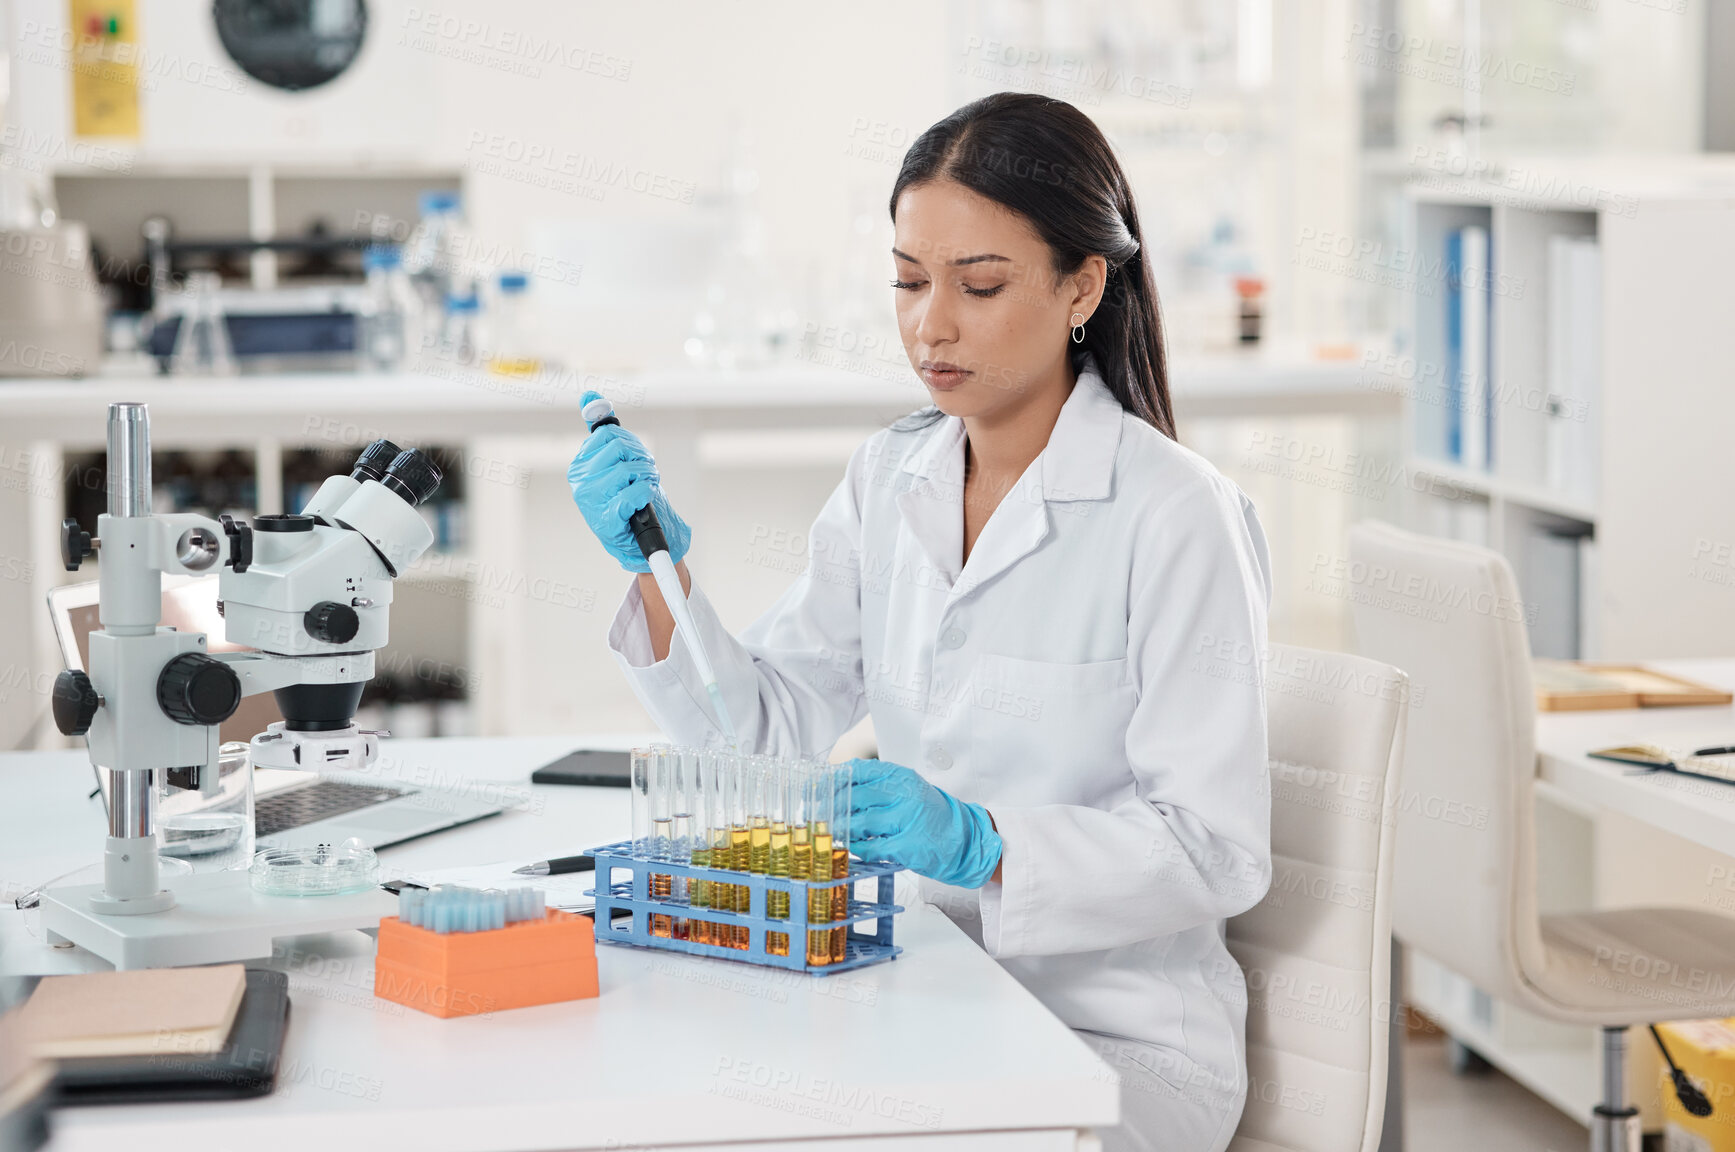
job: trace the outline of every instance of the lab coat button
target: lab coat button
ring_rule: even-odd
[[[953,761],[951,755],[945,748],[937,746],[930,752],[928,760],[930,767],[942,771],[951,768]]]
[[[948,649],[956,649],[962,647],[966,638],[965,632],[955,627],[945,629],[940,638],[942,646]]]

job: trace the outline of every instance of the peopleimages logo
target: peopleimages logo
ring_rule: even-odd
[[[398,43],[404,47],[489,66],[511,63],[509,70],[539,78],[542,66],[550,65],[619,82],[630,80],[633,59],[585,45],[565,42],[536,31],[508,27],[415,6],[406,8]]]
[[[1345,56],[1361,64],[1447,82],[1455,80],[1470,91],[1479,91],[1483,82],[1491,80],[1560,95],[1571,95],[1576,87],[1576,75],[1496,52],[1481,52],[1447,40],[1359,22],[1352,22]]]

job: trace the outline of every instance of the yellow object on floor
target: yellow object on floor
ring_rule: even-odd
[[[1699,1086],[1714,1106],[1711,1116],[1701,1118],[1690,1115],[1679,1103],[1664,1063],[1659,1081],[1665,1120],[1665,1152],[1735,1152],[1735,1019],[1712,1019],[1657,1024],[1658,1031],[1677,1065]],[[1643,1033],[1635,1029],[1635,1037]]]

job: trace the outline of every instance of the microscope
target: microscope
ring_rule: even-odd
[[[89,635],[89,673],[68,669],[56,681],[51,708],[60,732],[86,737],[92,763],[108,777],[110,797],[102,883],[51,887],[42,895],[43,923],[51,942],[72,941],[125,969],[267,957],[277,936],[373,926],[396,907],[384,890],[300,899],[254,892],[244,871],[196,874],[164,886],[158,854],[156,810],[158,774],[180,787],[213,790],[218,778],[219,727],[247,696],[271,690],[284,718],[250,741],[254,766],[321,771],[363,770],[378,754],[378,733],[359,730],[353,720],[364,688],[375,672],[375,651],[386,644],[393,580],[432,544],[433,533],[415,508],[438,488],[442,473],[424,454],[378,439],[363,451],[349,474],[330,476],[300,514],[258,515],[249,526],[230,517],[152,513],[148,412],[142,403],[114,403],[107,414],[108,509],[94,539],[69,519],[61,532],[63,559],[71,571],[95,550],[100,553],[99,629]],[[162,576],[216,572],[226,638],[250,651],[209,653],[205,635],[160,626]]]

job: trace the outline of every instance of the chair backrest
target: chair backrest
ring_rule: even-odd
[[[1266,670],[1271,796],[1272,884],[1262,903],[1227,922],[1227,943],[1246,976],[1248,1095],[1230,1152],[1372,1152],[1379,1144],[1385,1105],[1389,1027],[1392,825],[1391,810],[1405,738],[1409,684],[1402,671],[1360,656],[1272,644]]]
[[[1532,999],[1519,968],[1542,970],[1542,946],[1536,910],[1534,826],[1535,710],[1525,611],[1510,564],[1491,549],[1410,533],[1373,520],[1353,525],[1342,584],[1351,602],[1360,653],[1406,670],[1413,695],[1402,796],[1398,805],[1393,932],[1399,938],[1497,998],[1523,1004]]]

